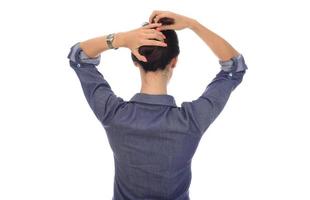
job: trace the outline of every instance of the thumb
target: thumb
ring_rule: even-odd
[[[147,58],[146,60],[145,56],[143,56],[136,50],[132,51],[132,52],[136,57],[138,60],[145,62],[147,62]]]

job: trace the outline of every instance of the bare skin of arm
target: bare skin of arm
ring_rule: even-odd
[[[153,29],[162,25],[159,23],[153,23],[146,26],[129,31],[116,33],[114,38],[113,45],[115,48],[124,47],[129,48],[136,57],[140,60],[145,62],[147,61],[145,57],[139,54],[138,49],[141,46],[146,45],[163,46],[163,47],[167,46],[166,43],[162,42],[165,37],[161,32]],[[80,42],[80,46],[87,56],[94,58],[100,55],[104,51],[109,49],[106,40],[106,35],[93,38]],[[156,41],[160,39],[162,41]]]
[[[167,46],[164,42],[154,40],[154,39],[161,40],[165,37],[160,31],[163,30],[167,30],[171,29],[176,30],[180,30],[188,28],[195,32],[209,47],[220,60],[224,61],[228,60],[233,57],[240,54],[224,39],[201,24],[197,20],[168,11],[154,11],[150,17],[150,24],[144,27],[125,32],[116,33],[114,43],[113,41],[113,46],[118,48],[123,47],[129,48],[136,57],[140,60],[146,62],[146,58],[138,53],[138,48],[144,45],[148,45]],[[98,37],[89,39],[80,43],[81,48],[84,50],[85,54],[92,58],[97,57],[99,54],[108,49],[108,47],[105,41],[107,36],[100,36]],[[174,20],[174,24],[162,26],[160,23],[157,23],[159,19],[164,18],[165,16]],[[152,23],[153,18],[155,23]]]
[[[209,47],[212,51],[218,58],[220,60],[224,61],[228,60],[233,57],[239,55],[240,53],[233,48],[227,41],[198,22],[197,20],[181,15],[172,12],[166,11],[154,11],[151,15],[149,20],[151,23],[154,18],[155,24],[160,19],[165,17],[170,18],[174,20],[174,24],[162,26],[157,28],[157,30],[170,30],[168,29],[177,30],[181,30],[187,28],[188,28],[195,32]]]

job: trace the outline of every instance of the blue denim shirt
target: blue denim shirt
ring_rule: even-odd
[[[241,82],[247,68],[244,59],[241,54],[226,61],[219,61],[221,68],[215,77],[198,98],[189,102],[184,102],[178,107],[173,96],[167,94],[163,95],[154,95],[143,93],[136,93],[129,101],[125,101],[114,93],[102,74],[96,68],[100,62],[100,55],[96,58],[89,58],[80,47],[78,42],[72,46],[68,56],[70,65],[77,75],[88,103],[93,112],[104,128],[107,134],[110,146],[113,152],[115,172],[113,200],[189,200],[189,189],[191,181],[191,161],[203,134],[223,109],[231,93]]]

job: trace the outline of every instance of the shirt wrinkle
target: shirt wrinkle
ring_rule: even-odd
[[[191,162],[203,134],[219,115],[224,107],[234,89],[240,84],[247,69],[243,55],[239,54],[226,61],[218,61],[221,67],[219,71],[199,97],[191,101],[183,102],[180,107],[176,105],[174,97],[168,94],[162,94],[158,95],[142,93],[135,93],[130,100],[126,101],[115,94],[107,81],[97,68],[100,63],[101,56],[94,58],[89,58],[80,47],[79,42],[71,47],[68,56],[70,66],[75,72],[81,84],[83,93],[93,112],[104,127],[113,154],[115,171],[114,177],[113,200],[189,200],[189,189],[192,177],[191,168]]]

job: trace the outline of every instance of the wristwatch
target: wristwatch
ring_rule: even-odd
[[[113,34],[108,34],[106,37],[106,41],[109,48],[110,49],[115,49],[115,50],[119,48],[115,48],[112,43],[114,39],[115,35],[115,33],[111,33]]]

